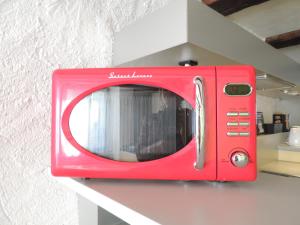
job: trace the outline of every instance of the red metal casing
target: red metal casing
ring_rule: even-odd
[[[52,124],[51,169],[53,175],[58,176],[84,177],[95,178],[145,179],[186,180],[219,180],[223,181],[254,180],[256,176],[256,157],[255,152],[256,148],[255,123],[255,74],[252,66],[237,66],[211,67],[171,67],[127,68],[81,69],[70,69],[56,70],[53,75],[52,90]],[[69,118],[73,108],[81,99],[95,91],[111,86],[126,84],[137,84],[164,88],[178,94],[195,108],[195,85],[193,81],[196,76],[201,76],[204,80],[205,109],[206,115],[205,163],[204,168],[199,170],[194,168],[194,163],[196,159],[195,137],[182,149],[174,154],[161,159],[144,162],[123,162],[106,159],[91,153],[78,144],[71,133],[69,125]],[[228,129],[226,125],[228,120],[226,113],[231,110],[248,110],[251,116],[241,119],[250,121],[250,127],[241,129],[248,129],[251,135],[247,137],[230,137],[226,136]],[[226,96],[223,91],[226,83],[247,83],[254,87],[250,96]],[[250,158],[250,162],[245,168],[236,168],[230,161],[231,154],[236,148],[243,149]],[[151,74],[151,77],[136,77],[129,76],[125,78],[112,79],[109,74],[113,72],[117,74]]]

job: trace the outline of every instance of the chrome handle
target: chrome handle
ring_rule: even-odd
[[[196,113],[196,129],[195,133],[196,141],[196,161],[193,166],[197,169],[201,169],[204,167],[205,155],[205,112],[204,91],[204,85],[203,78],[201,77],[195,77],[194,79],[194,83],[196,87],[196,105],[195,109]]]

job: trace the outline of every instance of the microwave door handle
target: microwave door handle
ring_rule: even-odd
[[[203,78],[198,76],[194,78],[194,83],[196,87],[196,105],[195,109],[196,119],[195,133],[196,141],[196,161],[193,166],[197,169],[201,169],[204,167],[205,153],[205,112],[204,91],[204,85]]]

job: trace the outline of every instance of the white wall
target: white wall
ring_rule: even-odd
[[[290,122],[291,126],[295,125],[299,125],[300,127],[300,96],[296,97],[291,98],[293,99],[287,100],[283,100],[279,101],[276,107],[276,111],[284,113],[289,113],[290,115]]]
[[[267,123],[272,123],[273,118],[272,118],[274,111],[275,113],[277,109],[277,105],[280,100],[275,98],[268,97],[260,95],[257,95],[256,102],[257,106],[257,111],[259,112],[263,112],[264,118],[264,122]]]
[[[47,169],[50,165],[50,150],[51,74],[54,69],[64,67],[105,67],[111,65],[113,33],[136,18],[164,5],[169,0],[109,0],[101,1],[97,0],[83,1],[55,0],[16,0],[12,1],[0,1],[0,159],[0,225],[20,225],[24,224],[33,225],[77,225],[76,206],[76,199],[75,195],[54,181],[49,175]]]
[[[279,112],[280,113],[289,113],[290,115],[290,124],[291,126],[296,125],[300,125],[300,96],[294,97],[290,97],[290,99],[285,99],[273,98],[260,95],[257,95],[257,111],[262,112],[263,112],[264,116],[264,119],[265,123],[272,123],[272,119],[273,113]]]

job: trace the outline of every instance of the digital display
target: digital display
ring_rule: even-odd
[[[250,94],[252,90],[251,86],[248,84],[227,84],[225,87],[224,91],[227,95],[232,96],[246,96]]]

